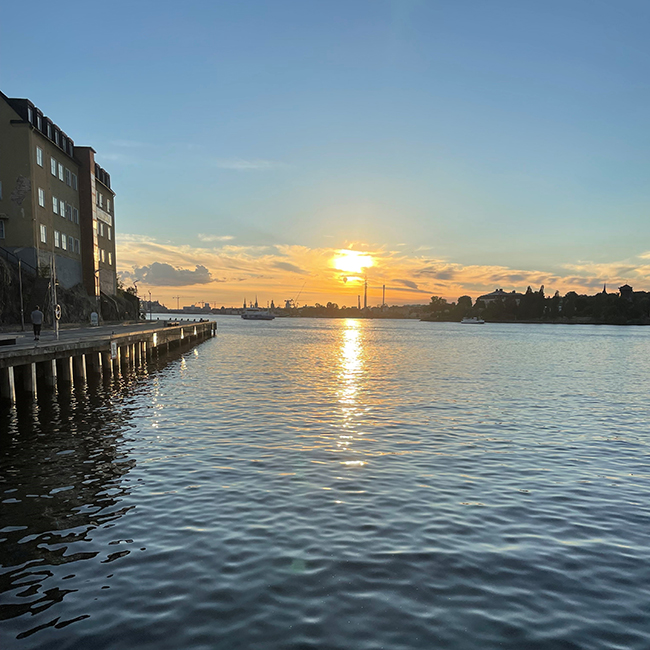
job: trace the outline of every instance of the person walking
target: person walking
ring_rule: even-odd
[[[40,311],[40,308],[37,304],[35,310],[31,314],[31,321],[33,325],[34,336],[34,340],[37,341],[40,339],[40,334],[44,316],[42,311]]]

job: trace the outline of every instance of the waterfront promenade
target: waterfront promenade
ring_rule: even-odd
[[[138,366],[146,359],[168,353],[172,349],[193,345],[216,334],[216,322],[159,321],[138,323],[119,323],[93,327],[64,328],[60,330],[58,340],[53,330],[43,330],[39,341],[35,341],[32,331],[0,332],[0,343],[9,340],[10,344],[0,346],[0,402],[6,405],[22,398],[34,397],[38,390],[48,390],[60,383],[73,383],[85,380],[90,373],[108,376],[116,375],[126,368]]]

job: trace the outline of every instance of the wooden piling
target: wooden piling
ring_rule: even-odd
[[[13,376],[13,368],[0,368],[0,401],[8,403],[15,403],[15,396]]]
[[[15,390],[17,394],[28,394],[35,397],[36,391],[35,369],[33,363],[29,363],[27,364],[19,365],[14,367]]]

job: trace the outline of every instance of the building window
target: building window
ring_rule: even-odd
[[[67,250],[67,242],[66,235],[64,234],[62,234],[61,239],[61,247],[63,250]]]
[[[101,193],[97,193],[97,204],[98,206],[103,208],[103,196]]]
[[[75,239],[75,253],[79,254],[80,252],[80,243],[79,239]]]
[[[108,264],[111,265],[112,265],[112,254],[109,250],[108,255]]]
[[[67,141],[66,137],[62,135],[62,139],[61,146],[64,151],[67,151]]]
[[[79,224],[79,213],[77,208],[73,207],[72,209],[73,215],[73,219],[74,223]]]
[[[36,161],[39,166],[43,167],[43,151],[41,148],[37,146],[36,149]]]
[[[74,239],[72,236],[68,236],[68,249],[70,252],[74,252]]]
[[[28,121],[31,123],[33,123],[33,110],[29,105],[27,110],[28,116]]]
[[[56,178],[57,172],[57,163],[55,159],[53,158],[51,158],[51,174],[55,176]]]
[[[54,134],[54,138],[55,142],[57,145],[58,146],[60,142],[60,134],[58,130],[55,130]]]
[[[100,249],[100,256],[101,262],[105,262],[105,251],[104,249]]]
[[[58,166],[58,174],[59,180],[64,181],[64,169],[63,165],[59,163]]]
[[[103,222],[99,222],[99,234],[100,236],[104,236],[104,224]]]
[[[41,224],[40,227],[40,239],[42,243],[47,243],[47,229],[45,225]]]
[[[5,239],[5,224],[4,220],[0,219],[0,239]]]
[[[59,202],[59,213],[61,216],[65,218],[65,202],[61,200]]]
[[[107,234],[108,240],[111,240],[112,238],[111,228],[109,227],[107,227]]]
[[[71,178],[71,173],[69,169],[65,168],[65,181],[68,186],[71,186],[72,183]]]
[[[79,189],[78,188],[78,179],[76,174],[72,173],[72,188],[75,190]]]
[[[60,232],[56,230],[54,230],[54,246],[58,248],[59,246],[60,248]]]
[[[73,221],[72,208],[71,204],[66,204],[65,207],[65,216],[68,220]]]
[[[52,198],[53,204],[53,211],[56,215],[58,212],[58,199],[55,197]]]
[[[108,211],[110,214],[111,208],[111,203],[110,199],[107,199],[106,206],[107,213]]]
[[[42,188],[38,188],[38,202],[40,207],[45,207],[45,193],[43,189]]]
[[[49,139],[52,139],[52,127],[50,123],[48,121],[47,126],[47,135]]]
[[[37,128],[40,130],[38,131],[42,131],[42,119],[41,115],[37,113],[37,119],[36,117],[37,123]]]

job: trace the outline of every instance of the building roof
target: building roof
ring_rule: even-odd
[[[476,300],[483,300],[487,299],[489,300],[500,299],[504,299],[508,297],[520,298],[524,295],[515,291],[506,292],[499,288],[494,291],[490,293],[479,296]]]
[[[74,141],[64,132],[37,107],[28,99],[24,98],[10,98],[0,91],[0,98],[4,99],[19,117],[21,122],[28,123],[36,130],[49,140],[69,157],[74,159]],[[95,164],[95,177],[110,190],[111,188],[110,174],[103,169],[99,165]]]
[[[0,91],[0,96],[14,111],[20,119],[18,122],[28,123],[69,157],[73,158],[74,152],[74,142],[65,132],[28,99],[24,98],[10,98]]]

